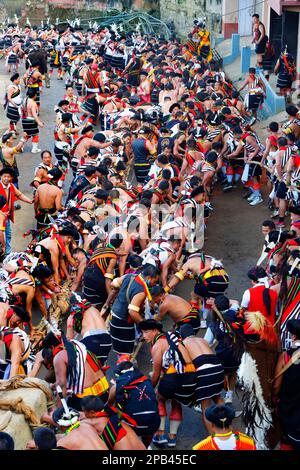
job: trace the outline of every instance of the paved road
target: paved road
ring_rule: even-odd
[[[269,216],[265,205],[251,207],[242,198],[239,190],[224,194],[220,188],[216,188],[213,194],[212,201],[214,211],[207,228],[206,234],[207,240],[204,246],[205,252],[222,260],[230,276],[229,294],[231,298],[240,299],[244,290],[249,287],[246,274],[247,270],[254,265],[260,253],[262,242],[262,236],[260,232],[260,223]],[[53,150],[54,107],[61,98],[64,92],[64,83],[53,76],[50,89],[44,88],[41,97],[41,118],[45,125],[41,132],[41,148]],[[200,414],[191,409],[184,409],[184,420],[178,435],[177,449],[189,449],[205,436]],[[26,241],[21,234],[34,226],[33,207],[22,202],[22,208],[16,214],[16,221],[13,228],[13,249],[20,250],[25,249]],[[32,179],[34,168],[40,160],[40,156],[29,153],[32,145],[27,144],[24,153],[17,157],[20,171],[20,189],[28,196],[32,195],[32,188],[28,185]],[[149,372],[149,349],[144,345],[138,357],[138,362],[144,372]],[[4,71],[3,59],[0,63],[0,96],[4,95],[5,85],[9,82],[9,78]],[[187,298],[192,287],[189,281],[185,281],[178,290],[179,294]],[[7,127],[7,121],[3,113],[0,114],[0,123],[1,134]],[[239,408],[239,399],[235,397],[234,404],[237,409]],[[240,426],[238,420],[236,425]]]

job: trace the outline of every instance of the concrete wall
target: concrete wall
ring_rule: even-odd
[[[206,16],[207,25],[215,32],[221,32],[222,0],[160,0],[160,11],[161,19],[167,23],[173,22],[177,33],[183,36],[187,35],[193,27],[193,20],[202,16]]]
[[[222,26],[222,32],[225,39],[229,39],[233,33],[238,33],[238,14],[237,12],[239,4],[239,0],[223,0],[222,5],[222,13],[223,17]]]

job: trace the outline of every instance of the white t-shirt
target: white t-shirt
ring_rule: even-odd
[[[236,450],[236,439],[234,434],[232,434],[228,439],[224,440],[221,439],[217,437],[214,437],[214,440],[219,449],[222,450],[227,451],[232,450]]]

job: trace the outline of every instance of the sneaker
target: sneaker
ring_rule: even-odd
[[[248,202],[252,202],[256,197],[254,193],[251,193],[251,194],[247,199]]]
[[[279,215],[279,210],[277,209],[275,209],[271,215],[271,218],[277,218]]]
[[[207,327],[207,321],[205,320],[201,320],[200,325],[200,329],[206,329]]]
[[[227,391],[224,398],[224,403],[227,404],[232,404],[233,400],[233,392],[231,391]]]
[[[41,149],[39,148],[35,148],[31,150],[31,153],[35,154],[36,153],[40,153],[41,151]]]
[[[250,204],[252,206],[258,205],[259,204],[263,202],[263,199],[261,197],[257,197],[251,201]]]
[[[168,442],[168,436],[165,434],[155,434],[152,439],[152,443],[156,445],[160,445],[167,444]]]
[[[169,436],[167,446],[171,448],[176,447],[176,445],[177,437],[173,438],[170,438]]]
[[[201,404],[197,405],[196,405],[193,407],[194,411],[199,412],[197,413],[202,413],[202,409]]]
[[[283,222],[279,221],[275,222],[276,229],[277,228],[284,228],[285,226],[284,220]]]
[[[233,188],[233,187],[231,183],[227,183],[223,188],[224,193],[225,192],[228,191]]]

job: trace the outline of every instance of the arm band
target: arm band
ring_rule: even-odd
[[[164,287],[164,289],[165,293],[169,293],[171,289],[168,285]]]
[[[114,275],[109,273],[105,273],[104,277],[112,280],[114,279]]]
[[[112,282],[112,287],[119,289],[121,285],[120,279],[119,278],[115,278]]]
[[[140,307],[138,307],[132,304],[129,304],[128,307],[129,310],[132,310],[138,313],[140,311]]]
[[[183,279],[184,281],[185,276],[182,271],[177,271],[179,272],[175,273],[175,276],[182,281]]]

